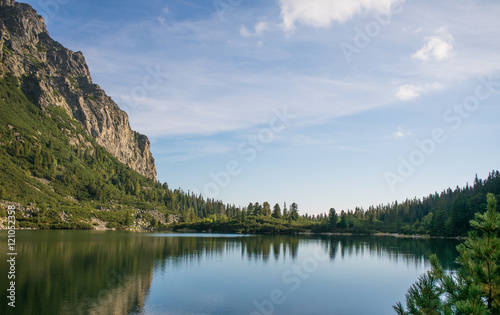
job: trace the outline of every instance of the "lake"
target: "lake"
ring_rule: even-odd
[[[405,292],[420,275],[429,269],[428,256],[435,252],[446,269],[454,269],[458,241],[438,239],[408,239],[387,237],[337,236],[285,236],[201,234],[150,233],[79,231],[16,231],[16,312],[7,306],[6,293],[1,298],[0,314],[246,314],[251,315],[290,314],[337,314],[342,315],[357,314],[393,314],[392,305],[403,300]],[[3,293],[7,288],[7,240],[5,230],[0,239],[1,247],[0,282]]]

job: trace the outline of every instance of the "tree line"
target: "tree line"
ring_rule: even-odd
[[[303,229],[315,232],[342,232],[365,233],[381,232],[411,234],[426,234],[434,236],[465,236],[471,229],[468,222],[474,218],[474,214],[485,207],[487,192],[500,197],[500,171],[492,171],[484,181],[476,176],[472,185],[466,184],[464,188],[457,187],[453,190],[449,188],[439,193],[435,193],[423,198],[408,199],[403,202],[395,202],[383,205],[371,206],[366,210],[358,207],[353,210],[342,210],[338,213],[335,208],[330,208],[328,212],[315,215],[300,214],[298,205],[293,202],[288,210],[286,203],[282,207],[278,204],[272,206],[267,202],[261,202],[249,203],[248,206],[240,208],[235,206],[221,206],[218,212],[204,215],[192,207],[185,211],[181,221],[186,224],[204,221],[213,223],[216,215],[219,219],[219,223],[231,220],[243,223],[252,218],[260,218],[269,224],[279,225],[299,226]],[[233,226],[231,231],[238,230]],[[212,228],[221,228],[214,225]]]

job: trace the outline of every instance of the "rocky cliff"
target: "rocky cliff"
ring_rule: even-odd
[[[74,52],[64,47],[49,36],[44,20],[31,6],[10,0],[0,0],[0,77],[9,74],[19,78],[22,83],[23,92],[35,103],[43,109],[49,106],[59,106],[65,109],[67,113],[81,123],[85,130],[103,147],[120,161],[146,177],[156,179],[156,169],[153,157],[150,151],[150,143],[147,137],[130,129],[128,116],[98,85],[93,83],[84,57],[81,52]]]

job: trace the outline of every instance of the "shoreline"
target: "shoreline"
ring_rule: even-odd
[[[379,237],[389,237],[405,239],[438,239],[461,240],[465,240],[468,238],[464,236],[441,236],[421,235],[415,234],[409,235],[398,233],[379,232],[368,234],[363,234],[348,232],[343,233],[341,232],[326,232],[316,233],[308,231],[309,232],[291,233],[279,233],[275,234],[269,233],[251,233],[251,235],[291,235],[306,236],[310,235],[331,236],[363,236],[368,237],[372,236]],[[140,232],[158,232],[167,231],[171,233],[176,233],[181,234],[185,233],[204,234],[236,234],[234,233],[230,233],[206,231],[199,231],[188,229],[184,229],[175,231],[171,228],[163,229],[137,229],[139,228],[123,229],[110,228],[102,229],[51,229],[29,228],[16,228],[16,231],[30,230],[33,231],[46,231],[50,230],[57,231],[101,231]],[[7,228],[3,228],[0,223],[0,230],[7,230]]]

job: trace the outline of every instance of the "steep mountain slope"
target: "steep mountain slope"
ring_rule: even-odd
[[[19,79],[22,91],[31,102],[35,104],[44,111],[49,107],[57,106],[63,108],[69,116],[75,118],[83,128],[96,142],[119,160],[144,176],[156,180],[156,170],[154,160],[150,150],[150,143],[147,137],[131,130],[127,114],[97,85],[93,83],[82,53],[68,50],[49,36],[43,19],[30,5],[18,3],[12,0],[0,0],[0,78],[9,75]],[[77,137],[70,138],[70,145],[76,146],[81,145],[81,140]]]

